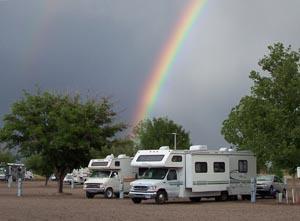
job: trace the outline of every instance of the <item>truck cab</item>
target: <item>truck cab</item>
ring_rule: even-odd
[[[156,203],[161,204],[165,202],[170,198],[175,198],[179,197],[180,191],[182,188],[184,177],[184,151],[180,150],[175,151],[171,150],[166,146],[162,146],[159,150],[142,150],[138,151],[133,160],[131,164],[136,167],[143,168],[148,168],[139,178],[139,179],[131,183],[131,187],[129,195],[134,203],[139,203],[143,200],[150,199],[155,199]]]
[[[140,203],[144,199],[155,199],[156,203],[160,204],[165,202],[170,197],[178,197],[179,193],[179,189],[180,183],[178,175],[179,171],[175,168],[166,168],[163,167],[159,168],[150,168],[145,171],[141,179],[135,181],[131,183],[130,197],[131,197],[134,203]]]

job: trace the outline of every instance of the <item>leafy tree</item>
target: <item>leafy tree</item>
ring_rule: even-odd
[[[101,152],[101,157],[104,157],[110,154],[114,154],[114,156],[117,156],[121,154],[125,154],[128,156],[134,156],[136,151],[135,150],[133,141],[129,139],[121,139],[114,141],[111,146],[111,147],[108,148],[108,147],[103,148]]]
[[[11,112],[4,116],[4,125],[0,132],[0,139],[9,148],[19,147],[19,151],[26,157],[37,154],[44,159],[46,163],[52,166],[59,180],[58,185],[58,192],[63,192],[63,179],[67,172],[75,168],[87,165],[90,158],[92,149],[100,150],[104,146],[109,146],[113,140],[116,133],[123,130],[126,126],[122,123],[114,123],[116,114],[112,109],[112,104],[108,98],[96,99],[87,98],[83,100],[79,95],[63,95],[37,90],[35,94],[31,94],[25,91],[23,98],[12,105]]]
[[[241,149],[252,149],[257,155],[259,164],[262,165],[267,161],[271,161],[275,168],[281,168],[286,169],[293,175],[297,166],[300,165],[300,85],[299,60],[300,56],[299,52],[292,51],[290,46],[285,48],[282,43],[278,43],[268,47],[270,54],[263,57],[258,64],[264,70],[262,74],[253,70],[250,74],[250,78],[255,83],[251,88],[251,94],[242,98],[237,106],[232,109],[227,119],[223,123],[222,133],[227,141],[238,146]]]
[[[34,154],[27,158],[25,164],[26,168],[31,170],[35,173],[40,175],[45,176],[45,184],[47,187],[49,177],[53,174],[54,171],[53,170],[54,166],[49,162],[40,155],[38,154]]]
[[[174,134],[171,133],[176,133],[176,145],[178,149],[185,149],[190,146],[189,132],[184,131],[183,127],[175,123],[174,121],[170,120],[166,117],[161,118],[153,118],[152,120],[148,119],[140,122],[134,131],[137,140],[137,144],[139,149],[152,149],[157,148],[161,146],[167,146],[174,147]]]
[[[5,151],[0,149],[0,163],[10,163],[15,162],[16,159],[15,156],[8,151]]]

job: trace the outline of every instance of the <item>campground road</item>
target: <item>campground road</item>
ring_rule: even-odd
[[[108,220],[120,220],[125,221],[129,220],[133,221],[136,220],[140,221],[145,220],[168,220],[172,221],[181,220],[228,220],[232,221],[239,220],[270,220],[274,221],[279,220],[300,220],[300,205],[293,205],[279,204],[273,199],[258,199],[257,203],[253,204],[248,201],[239,201],[217,202],[208,200],[197,203],[192,203],[187,200],[176,201],[172,201],[164,205],[157,205],[151,200],[142,202],[140,205],[133,204],[131,200],[127,198],[123,199],[113,199],[109,200],[105,199],[101,195],[97,196],[93,199],[86,199],[83,190],[79,187],[72,189],[66,185],[64,189],[65,193],[61,195],[56,193],[56,187],[54,182],[50,182],[49,187],[44,187],[43,182],[24,182],[24,193],[22,197],[17,197],[15,187],[8,189],[5,183],[0,182],[0,220],[72,220],[99,220],[103,221]]]

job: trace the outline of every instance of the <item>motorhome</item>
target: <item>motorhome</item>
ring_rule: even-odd
[[[122,154],[117,157],[112,156],[114,155],[109,155],[104,159],[94,159],[90,160],[88,167],[91,172],[90,176],[87,179],[84,183],[84,187],[83,188],[86,192],[86,198],[93,198],[97,194],[104,194],[105,198],[112,198],[114,194],[117,198],[120,193],[128,193],[130,188],[130,182],[134,180],[137,176],[137,169],[131,166],[132,157],[127,156]]]
[[[249,198],[251,193],[250,179],[256,177],[256,157],[251,151],[236,151],[226,148],[221,148],[217,150],[208,150],[207,146],[203,145],[198,145],[189,147],[189,150],[171,150],[167,147],[162,147],[158,150],[139,150],[132,161],[131,165],[138,168],[148,168],[141,178],[132,182],[129,196],[134,203],[139,203],[143,200],[150,199],[155,199],[156,203],[161,204],[170,199],[179,198],[189,198],[192,202],[197,202],[204,198],[208,198],[213,197],[217,200],[222,201],[229,199],[237,199],[239,195],[245,198]]]

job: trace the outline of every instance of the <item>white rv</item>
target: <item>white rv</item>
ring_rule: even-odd
[[[119,155],[116,159],[113,155],[109,155],[104,159],[94,159],[90,160],[88,167],[91,172],[90,177],[88,177],[84,184],[83,188],[86,192],[86,198],[93,198],[97,194],[103,194],[107,198],[112,198],[114,194],[118,197],[120,192],[128,193],[130,188],[130,182],[134,180],[136,176],[135,168],[130,165],[132,158],[125,155]]]
[[[155,199],[156,203],[160,204],[172,198],[189,198],[194,202],[200,201],[202,196],[203,198],[213,197],[217,200],[237,199],[239,194],[244,198],[249,198],[251,193],[250,181],[252,177],[256,177],[256,157],[249,151],[234,151],[225,147],[218,150],[208,150],[207,146],[201,145],[191,146],[189,150],[171,150],[167,147],[162,147],[158,150],[139,150],[132,161],[131,165],[135,167],[148,168],[140,179],[132,182],[129,195],[134,203],[139,203],[143,200],[148,199]]]

